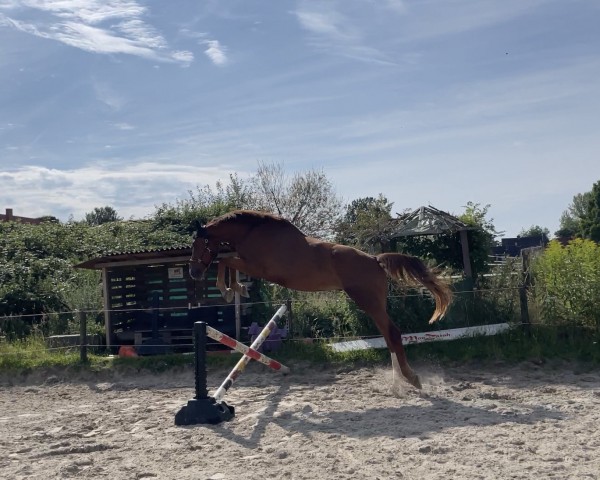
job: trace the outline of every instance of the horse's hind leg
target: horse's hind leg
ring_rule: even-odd
[[[383,336],[391,353],[394,373],[394,379],[398,374],[398,368],[407,381],[417,388],[422,389],[419,377],[412,369],[409,365],[406,356],[402,343],[401,331],[390,319],[386,309],[386,296],[381,294],[356,288],[345,290],[352,300],[366,313],[373,319],[377,327]]]

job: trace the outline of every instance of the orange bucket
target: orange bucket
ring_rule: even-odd
[[[120,347],[118,353],[119,357],[137,357],[138,355],[134,347],[132,346],[127,346],[125,345]]]

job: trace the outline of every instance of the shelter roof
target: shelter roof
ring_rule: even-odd
[[[145,264],[188,260],[191,255],[192,250],[190,246],[181,247],[165,249],[156,249],[138,250],[116,253],[112,253],[90,259],[74,266],[74,268],[99,269],[109,266],[117,266],[120,264]]]
[[[393,229],[390,238],[394,238],[407,236],[428,235],[435,235],[447,232],[454,232],[473,229],[471,227],[448,213],[437,209],[431,206],[421,206],[415,210],[396,219],[396,225]]]

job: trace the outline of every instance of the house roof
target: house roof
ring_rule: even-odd
[[[150,264],[154,263],[182,261],[189,259],[191,255],[192,250],[190,246],[166,249],[156,249],[138,250],[126,252],[112,253],[90,259],[74,266],[74,268],[99,269],[111,266],[138,264]]]
[[[393,228],[390,238],[395,238],[407,236],[428,235],[437,235],[448,231],[453,232],[473,229],[457,218],[443,211],[437,209],[431,206],[422,206],[412,212],[399,217],[396,221],[396,227]]]

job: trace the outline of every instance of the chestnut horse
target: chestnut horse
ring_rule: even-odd
[[[331,243],[307,236],[291,223],[283,218],[264,212],[237,210],[210,221],[206,226],[199,226],[193,244],[189,267],[191,277],[199,279],[224,247],[236,253],[219,260],[218,285],[225,294],[224,273],[225,267],[242,272],[252,277],[264,279],[294,290],[311,291],[342,290],[366,313],[371,317],[384,338],[391,353],[395,379],[398,367],[406,379],[417,388],[421,388],[421,381],[408,364],[402,343],[400,329],[391,321],[386,309],[388,286],[387,278],[421,284],[429,290],[435,301],[435,309],[429,323],[433,322],[445,315],[451,300],[451,289],[431,271],[418,258],[398,253],[386,253],[374,256],[348,246]],[[240,285],[233,284],[233,288],[241,292]]]

